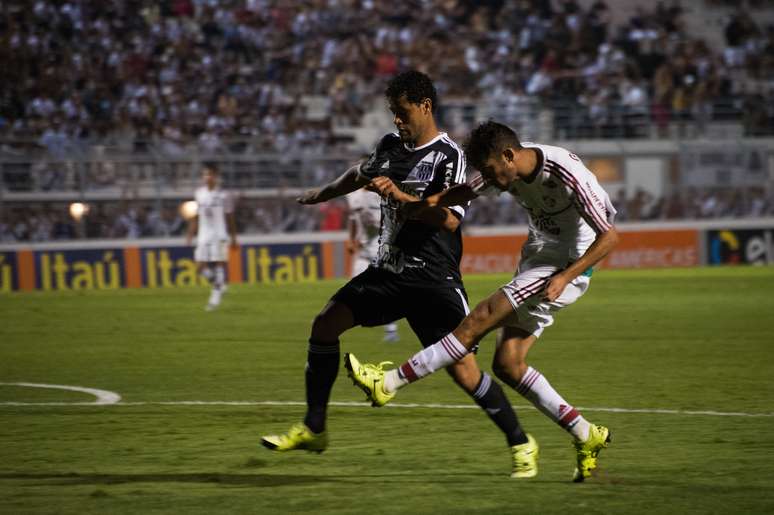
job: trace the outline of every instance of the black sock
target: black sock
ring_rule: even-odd
[[[492,380],[488,374],[482,373],[481,378],[475,392],[472,395],[477,404],[484,409],[490,418],[501,430],[505,434],[509,446],[527,443],[527,438],[520,425],[517,416],[499,384]]]
[[[314,432],[319,433],[325,430],[326,411],[330,393],[338,373],[340,354],[339,341],[327,342],[317,341],[310,339],[305,374],[307,406],[307,413],[303,422]]]

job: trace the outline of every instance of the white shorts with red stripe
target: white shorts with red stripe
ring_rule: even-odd
[[[561,267],[551,265],[540,265],[519,270],[512,280],[501,288],[504,293],[514,308],[514,313],[505,321],[504,326],[520,328],[539,338],[544,329],[553,324],[555,312],[577,301],[588,289],[590,281],[590,277],[583,275],[577,277],[569,284],[558,298],[551,302],[545,301],[543,295],[544,288],[549,280]]]

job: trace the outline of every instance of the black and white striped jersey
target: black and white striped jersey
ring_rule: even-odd
[[[418,287],[462,286],[459,268],[462,251],[462,241],[460,227],[454,233],[414,220],[406,220],[399,211],[400,203],[383,197],[381,205],[381,218],[378,253],[371,265],[393,272],[398,275],[397,279]],[[464,154],[460,147],[444,133],[439,133],[433,140],[419,147],[411,147],[403,143],[396,133],[389,133],[382,138],[367,161],[361,164],[359,170],[360,174],[370,179],[380,176],[386,176],[405,192],[423,199],[453,185],[466,182],[466,168]],[[455,206],[450,209],[461,219],[465,213],[465,206]]]

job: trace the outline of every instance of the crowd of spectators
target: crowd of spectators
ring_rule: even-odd
[[[328,149],[339,142],[332,129],[335,123],[357,126],[364,111],[380,98],[385,80],[399,70],[414,67],[428,72],[436,81],[442,99],[487,102],[503,114],[536,103],[555,108],[556,137],[638,136],[647,120],[664,130],[671,121],[692,119],[701,123],[729,116],[743,119],[749,134],[771,133],[774,98],[774,28],[761,25],[742,9],[727,21],[724,48],[714,48],[686,33],[679,3],[643,6],[628,22],[616,27],[610,21],[610,7],[601,0],[584,9],[576,0],[485,0],[421,0],[394,2],[359,0],[7,0],[0,7],[0,60],[4,75],[0,91],[0,140],[27,142],[27,149],[6,145],[5,150],[27,151],[35,145],[58,157],[96,142],[127,151],[149,151],[180,157],[194,147],[205,153],[249,150]]]
[[[185,235],[186,223],[180,212],[180,201],[164,201],[160,203],[135,201],[118,203],[104,202],[92,203],[88,214],[79,221],[73,220],[68,211],[68,204],[37,203],[0,209],[0,243],[27,242],[38,242],[79,238],[161,238]],[[739,189],[687,189],[658,199],[643,190],[638,190],[628,197],[622,192],[612,200],[618,212],[616,220],[622,222],[666,220],[695,220],[774,216],[774,195],[769,195],[761,188]],[[345,230],[348,216],[346,203],[340,200],[313,206],[300,206],[291,196],[279,198],[243,198],[237,201],[235,214],[238,232],[242,234],[262,234]],[[496,199],[472,203],[466,215],[464,227],[518,224],[527,224],[526,211],[518,206],[510,195],[500,195]]]
[[[183,162],[193,154],[273,152],[280,156],[335,153],[347,141],[334,130],[338,126],[358,127],[367,109],[384,109],[381,96],[386,79],[402,69],[418,68],[433,76],[441,97],[441,127],[460,138],[476,120],[455,107],[476,105],[531,136],[529,127],[549,113],[555,139],[668,136],[675,127],[701,131],[709,122],[734,119],[750,136],[774,135],[774,27],[752,16],[746,6],[765,10],[769,2],[748,0],[728,15],[720,45],[688,33],[680,0],[644,4],[624,23],[612,23],[614,2],[566,0],[409,0],[397,2],[366,0],[9,0],[0,3],[0,158],[6,158],[1,174],[6,189],[21,191],[97,190],[117,186],[133,200],[115,204],[97,203],[81,223],[73,223],[64,204],[6,204],[0,208],[0,241],[35,241],[76,237],[130,237],[179,235],[183,228],[176,206],[145,199],[131,188],[142,181],[141,167],[125,185],[109,156],[130,153]],[[743,190],[690,192],[655,200],[642,193],[618,201],[621,220],[713,217],[731,213],[742,215],[772,214],[772,201],[761,192]],[[241,231],[253,233],[336,229],[344,225],[343,205],[335,203],[317,210],[297,206],[287,199],[241,199],[237,215]],[[495,204],[473,204],[468,224],[524,223],[523,214],[506,198]],[[297,180],[324,181],[330,170],[304,171]],[[85,155],[100,166],[79,171],[70,158]],[[7,159],[32,156],[42,151],[47,158],[24,165]],[[284,174],[280,157],[265,169]],[[708,8],[734,4],[725,0],[706,0]],[[163,186],[174,186],[173,164]],[[264,188],[278,185],[258,183],[244,187]]]

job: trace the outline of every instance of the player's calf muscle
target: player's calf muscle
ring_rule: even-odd
[[[528,368],[526,363],[517,361],[514,356],[509,356],[498,353],[493,360],[492,369],[495,375],[502,381],[512,387],[516,387]]]
[[[481,372],[473,355],[470,354],[461,360],[447,367],[446,369],[456,383],[465,390],[472,393],[476,388],[481,377]]]

